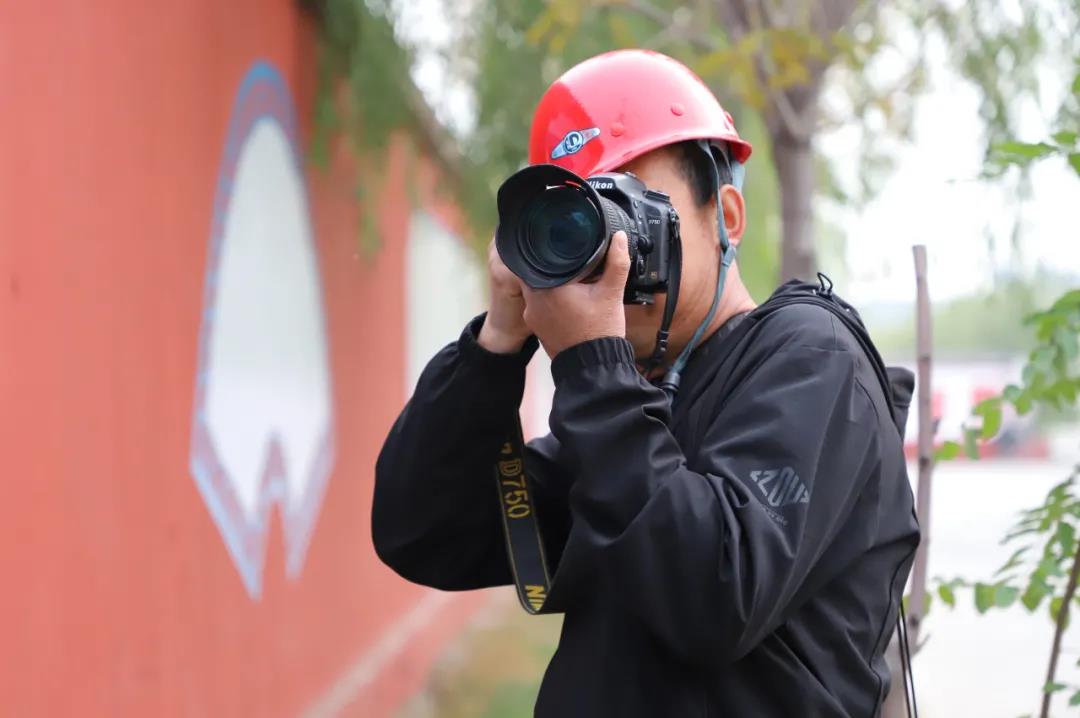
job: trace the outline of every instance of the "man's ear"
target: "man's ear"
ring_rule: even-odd
[[[746,217],[745,201],[742,194],[735,186],[729,184],[721,186],[720,193],[720,201],[722,205],[724,222],[732,246],[738,246],[745,231]]]

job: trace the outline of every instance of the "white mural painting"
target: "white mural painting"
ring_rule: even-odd
[[[299,576],[333,463],[334,420],[331,379],[319,267],[301,161],[295,141],[295,113],[286,85],[274,67],[258,62],[247,74],[237,95],[218,183],[205,286],[190,466],[196,483],[218,527],[250,597],[260,597],[267,529],[272,508],[279,505],[284,525],[287,575]]]

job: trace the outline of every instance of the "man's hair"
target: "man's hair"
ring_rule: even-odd
[[[676,145],[680,170],[691,188],[696,205],[701,208],[707,205],[715,190],[712,185],[712,172],[709,166],[709,160],[696,141],[684,141]],[[732,174],[727,158],[727,147],[713,147],[712,151],[719,174],[720,185],[732,184]]]

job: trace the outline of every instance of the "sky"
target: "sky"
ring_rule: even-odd
[[[1039,266],[1072,273],[1080,286],[1080,234],[1074,217],[1080,200],[1080,180],[1062,160],[1048,160],[1036,165],[1032,175],[1032,194],[1022,207],[1001,185],[978,180],[984,147],[976,90],[949,68],[942,45],[930,43],[926,62],[930,86],[916,102],[913,140],[898,147],[894,169],[874,199],[860,209],[819,206],[821,215],[846,236],[846,285],[842,293],[855,304],[911,301],[915,291],[911,246],[919,242],[927,246],[932,299],[943,300],[991,288],[995,274],[1010,273],[1032,274]],[[453,25],[441,0],[404,0],[400,3],[402,31],[418,49],[413,78],[441,120],[459,133],[472,127],[473,104],[467,87],[450,79],[440,50],[451,40]],[[829,158],[839,178],[851,176],[859,158],[852,128],[841,128],[820,137],[817,149]],[[1053,132],[1033,104],[1021,112],[1021,140],[1040,141]],[[1022,244],[1014,253],[1010,238],[1017,212],[1022,212]],[[1067,80],[1046,76],[1047,86],[1064,86]],[[890,72],[887,62],[871,71]]]

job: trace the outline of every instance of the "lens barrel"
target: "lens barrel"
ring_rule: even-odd
[[[601,196],[582,177],[555,165],[534,165],[517,172],[504,183],[498,192],[499,224],[496,234],[496,245],[503,262],[531,288],[548,288],[588,278],[597,272],[601,266],[613,233],[620,230],[631,232],[633,225],[627,214],[611,200]]]

